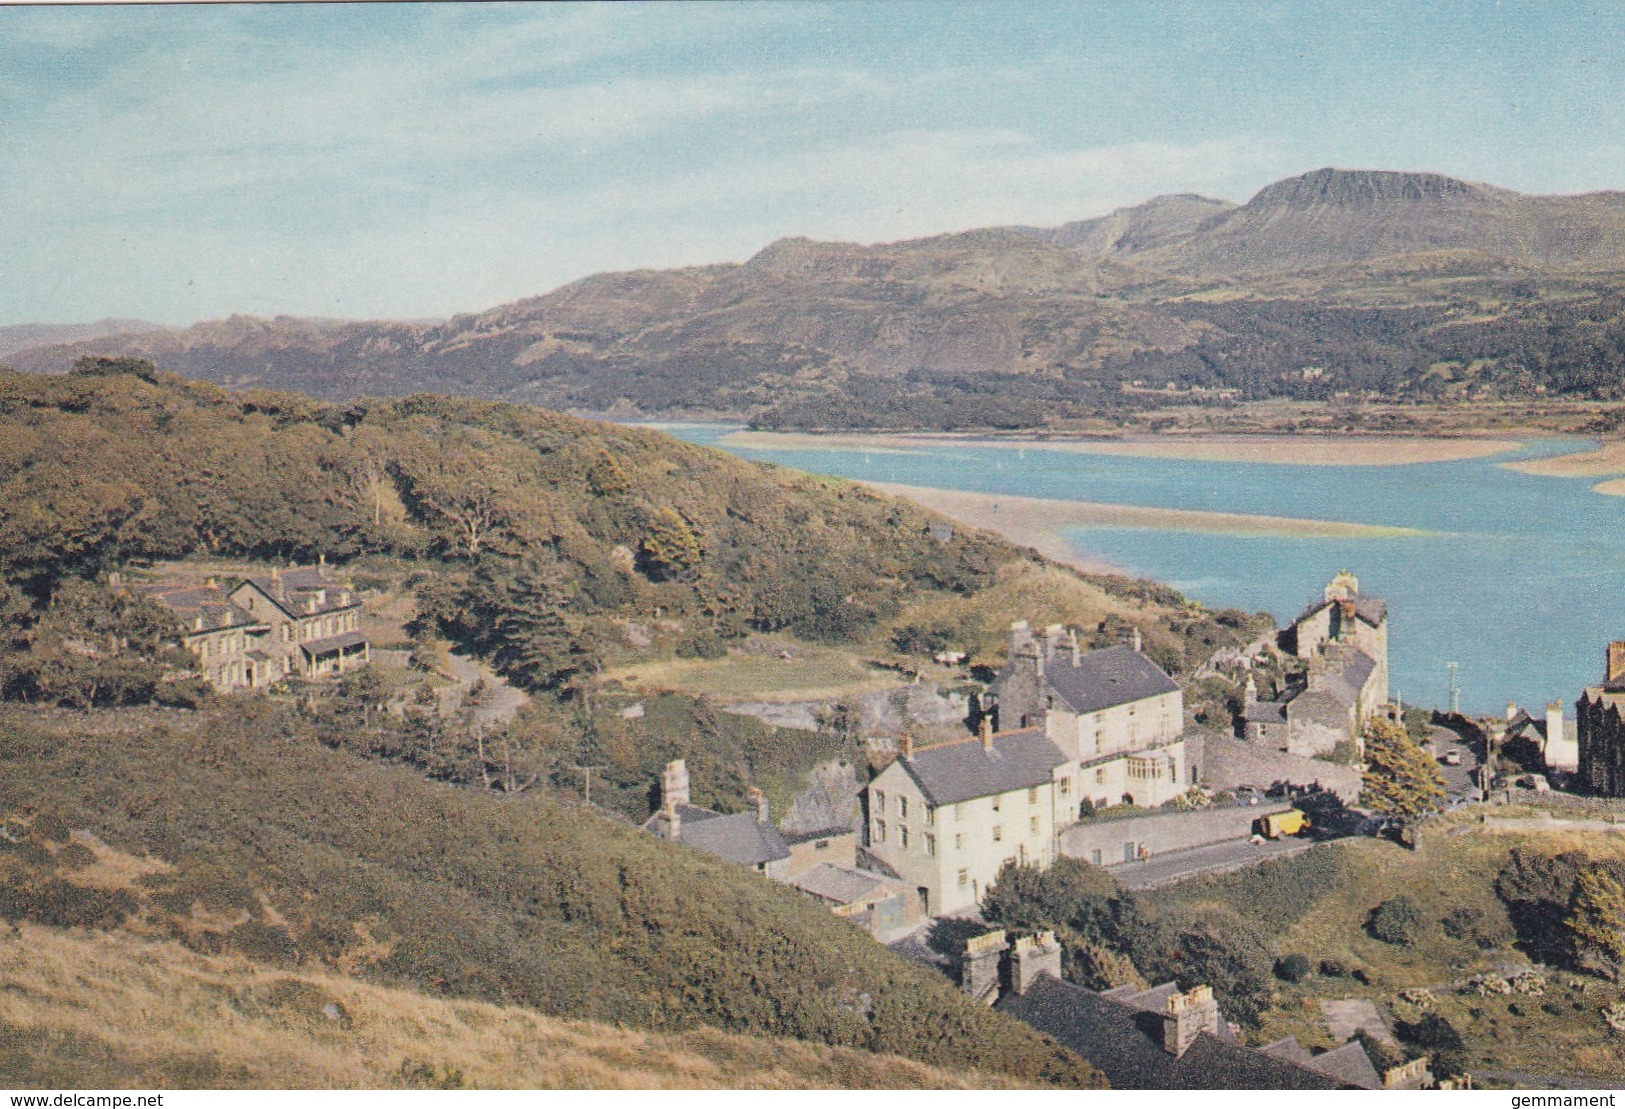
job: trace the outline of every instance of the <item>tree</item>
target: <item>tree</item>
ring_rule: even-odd
[[[1385,943],[1400,946],[1409,946],[1414,942],[1422,923],[1421,915],[1412,901],[1404,896],[1398,896],[1384,901],[1371,911],[1366,930],[1375,938]]]
[[[691,526],[680,514],[671,508],[662,506],[653,513],[640,546],[641,559],[646,573],[655,581],[688,580],[698,571],[702,560],[702,548]]]
[[[1600,865],[1594,864],[1580,870],[1568,926],[1573,936],[1578,963],[1608,978],[1617,980],[1625,963],[1625,885]]]
[[[1363,776],[1361,802],[1374,813],[1412,821],[1442,809],[1445,801],[1444,779],[1436,762],[1411,739],[1404,729],[1385,719],[1375,718],[1365,728],[1367,770]]]

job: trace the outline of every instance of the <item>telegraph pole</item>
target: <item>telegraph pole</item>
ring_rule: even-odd
[[[593,771],[608,768],[601,765],[593,766],[575,765],[572,767],[583,773],[585,803],[591,806],[591,775]]]
[[[1456,661],[1449,661],[1447,665],[1449,673],[1449,713],[1453,716],[1459,716],[1459,698],[1460,692],[1457,679],[1458,665]]]

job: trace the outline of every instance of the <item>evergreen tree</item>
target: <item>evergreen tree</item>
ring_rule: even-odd
[[[670,507],[661,507],[654,512],[640,546],[640,550],[645,570],[653,580],[688,580],[698,571],[702,558],[701,546],[692,528],[682,516]]]
[[[1399,726],[1385,719],[1377,718],[1368,723],[1365,732],[1367,770],[1363,776],[1361,803],[1373,812],[1410,821],[1442,809],[1445,801],[1444,779],[1436,762]]]

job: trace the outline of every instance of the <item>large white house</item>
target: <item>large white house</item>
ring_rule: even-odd
[[[1080,803],[1155,806],[1184,793],[1199,777],[1198,761],[1187,756],[1181,691],[1170,677],[1131,646],[1082,653],[1073,635],[1053,627],[1038,641],[1022,623],[1013,628],[1011,660],[989,691],[999,722],[1018,724],[995,732],[986,715],[979,736],[917,749],[905,741],[899,756],[867,787],[869,849],[919,892],[928,912],[936,916],[975,906],[1005,862],[1047,866],[1056,856],[1058,833],[1079,820]]]

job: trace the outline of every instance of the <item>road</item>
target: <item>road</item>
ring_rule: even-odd
[[[483,724],[493,724],[512,718],[529,700],[529,696],[509,683],[484,663],[457,653],[448,653],[446,657],[448,666],[458,683],[455,688],[459,699],[449,707],[449,711],[456,711],[467,704],[468,695],[474,685],[483,681],[484,690],[479,704],[471,706],[475,722]]]
[[[1435,725],[1431,729],[1431,744],[1445,780],[1447,793],[1451,795],[1470,795],[1475,799],[1479,796],[1478,775],[1480,760],[1473,747],[1455,732],[1447,728]],[[1460,751],[1462,759],[1460,765],[1450,766],[1443,761],[1445,754],[1452,750]]]
[[[1233,840],[1207,846],[1156,855],[1143,862],[1117,864],[1106,869],[1126,888],[1139,890],[1153,889],[1204,874],[1225,873],[1272,859],[1286,858],[1306,851],[1317,841],[1295,838],[1287,838],[1255,845],[1249,840]]]

